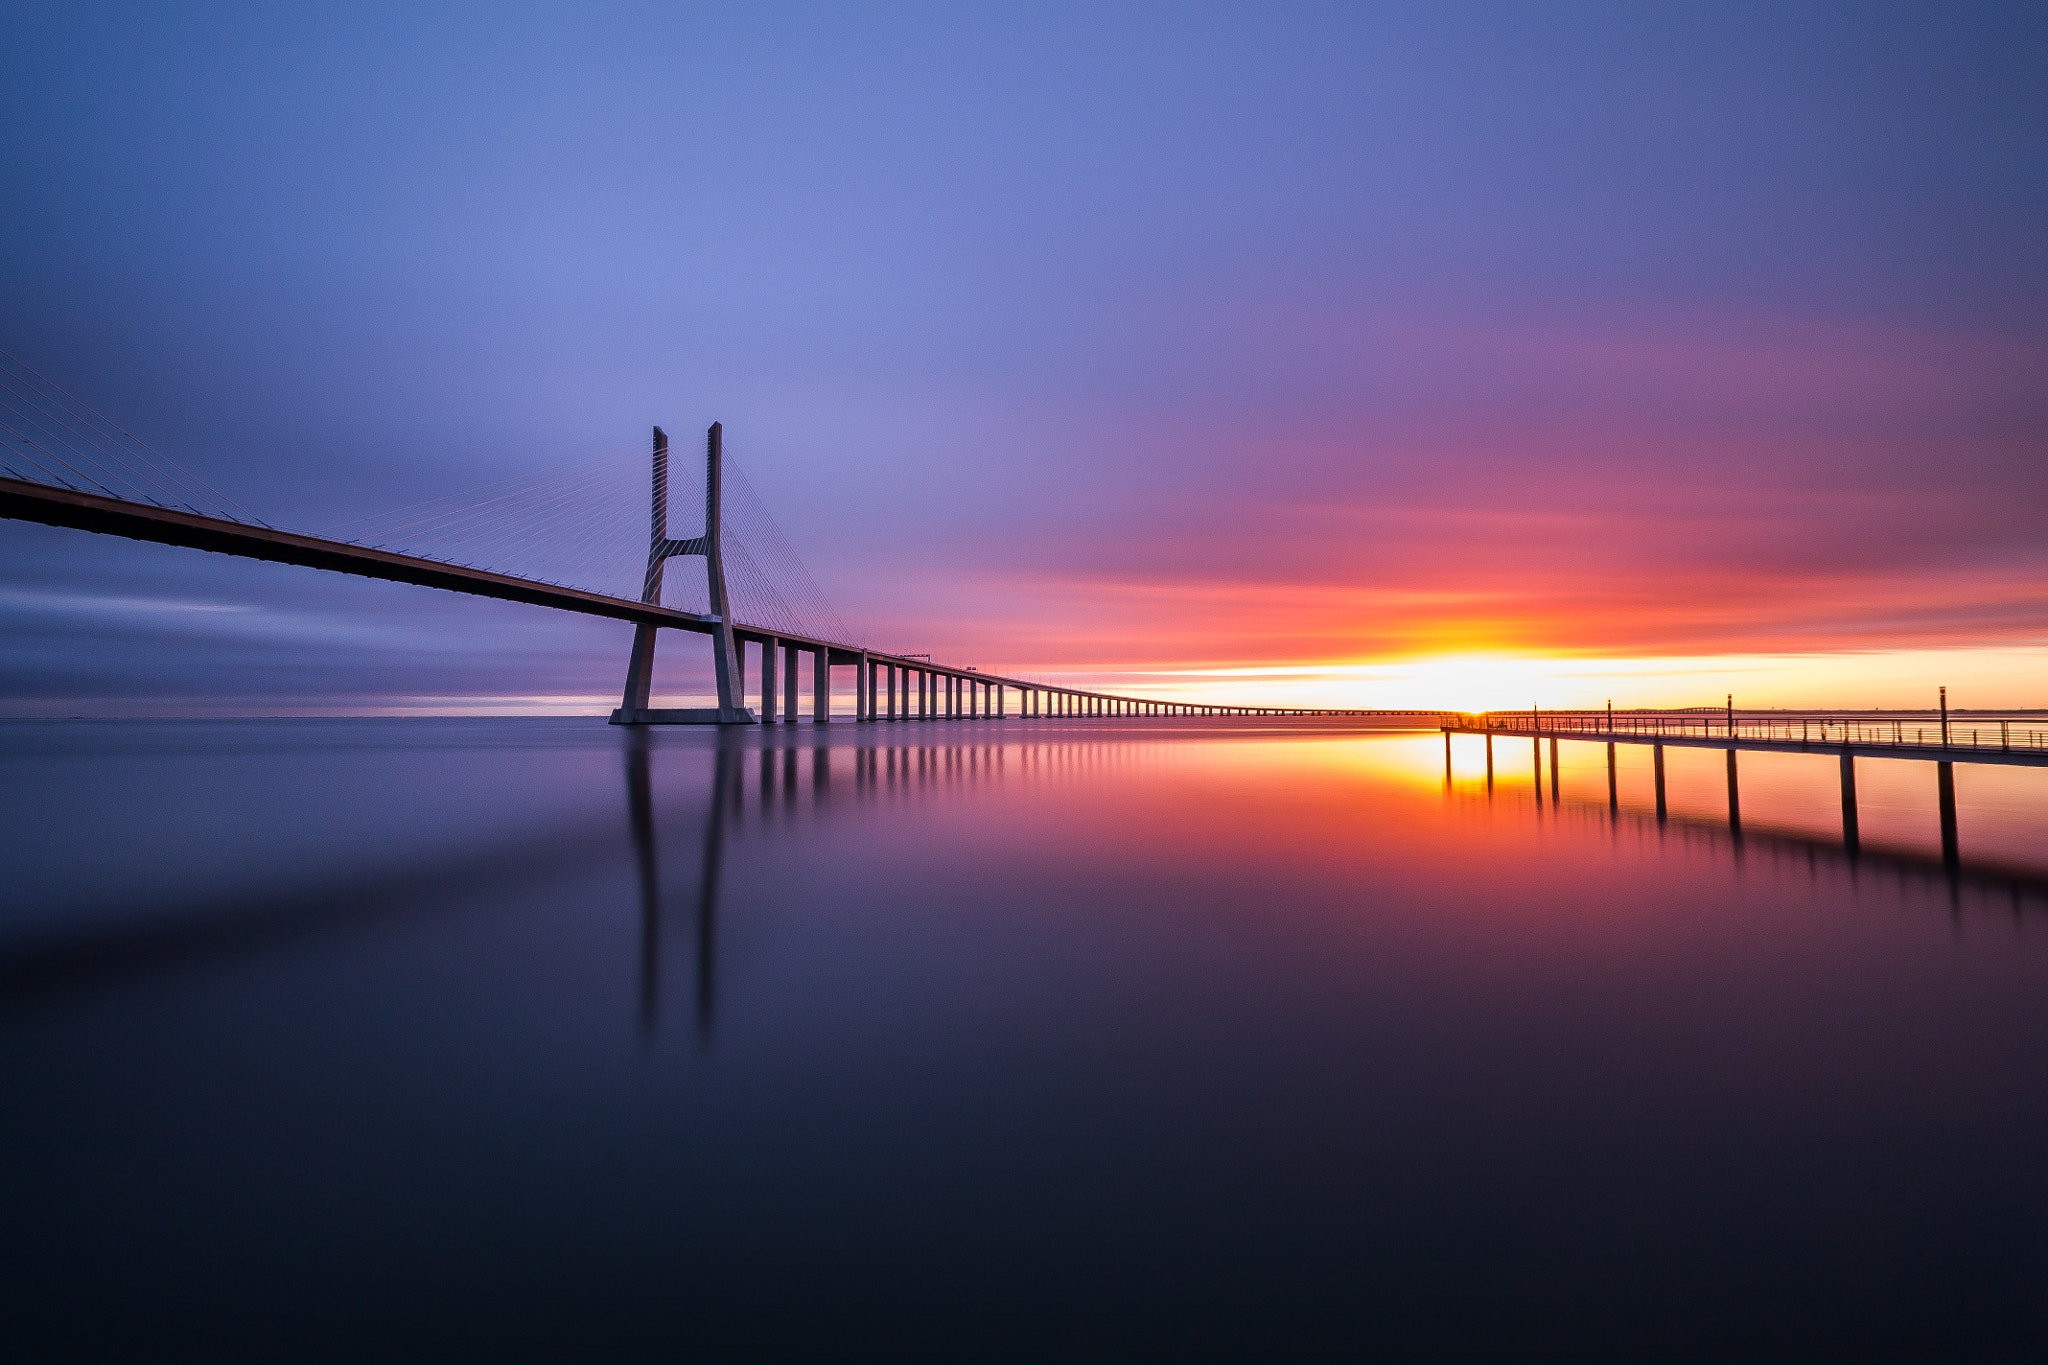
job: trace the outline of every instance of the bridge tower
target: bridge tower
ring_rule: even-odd
[[[658,605],[666,560],[677,556],[700,555],[706,559],[710,611],[716,622],[712,638],[718,706],[714,708],[652,709],[649,705],[657,630],[655,625],[636,625],[622,705],[611,714],[612,724],[754,724],[752,712],[739,704],[737,651],[724,572],[721,542],[722,472],[722,425],[713,422],[706,436],[705,532],[689,540],[670,540],[667,531],[668,438],[660,427],[653,428],[653,471],[651,531],[642,602]]]

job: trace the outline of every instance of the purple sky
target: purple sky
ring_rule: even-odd
[[[1,59],[0,344],[275,522],[312,529],[526,471],[638,449],[658,421],[687,449],[712,418],[843,615],[866,640],[993,667],[1114,677],[1483,652],[1634,658],[2039,646],[2048,624],[2048,12],[2037,5],[1518,5],[652,7],[8,5]],[[608,624],[15,525],[0,525],[0,710],[256,700],[577,697],[615,690],[626,641]],[[684,686],[698,650],[671,649]]]

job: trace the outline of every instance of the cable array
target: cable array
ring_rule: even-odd
[[[328,538],[567,587],[638,599],[645,562],[648,522],[645,466],[621,451],[537,471],[353,521],[318,533]]]
[[[0,469],[13,478],[259,526],[267,525],[190,473],[9,354],[0,351]]]
[[[721,522],[722,541],[727,563],[727,587],[741,618],[763,626],[796,627],[792,632],[837,644],[854,645],[853,634],[815,581],[739,465],[728,455],[724,462],[724,491]]]
[[[649,473],[646,453],[620,451],[528,473],[468,491],[414,504],[319,532],[322,537],[637,601],[643,591],[649,531]],[[0,351],[0,470],[9,477],[252,525],[268,525],[12,356]],[[740,467],[726,456],[721,538],[734,617],[764,628],[850,646],[853,635],[816,583]],[[701,614],[710,610],[705,575],[684,560],[668,562],[660,599],[664,605]],[[673,512],[702,502],[673,497],[670,537],[689,539],[699,518]],[[676,487],[700,486],[686,477]]]
[[[351,522],[320,533],[329,538],[613,596],[638,599],[643,589],[649,531],[649,471],[645,452],[617,453],[533,473]],[[721,537],[730,605],[736,618],[766,629],[851,645],[852,634],[817,584],[732,456],[725,455]],[[708,585],[701,566],[677,558],[666,564],[660,599],[665,606],[698,613],[709,612]],[[692,478],[671,479],[669,537],[689,540],[701,532],[701,519],[685,510],[702,503],[679,493],[696,485]]]

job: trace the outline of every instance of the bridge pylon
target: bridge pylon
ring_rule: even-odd
[[[722,493],[722,425],[713,422],[706,435],[705,532],[689,540],[670,540],[667,531],[668,439],[660,427],[653,428],[651,535],[641,602],[658,606],[666,561],[677,556],[702,555],[706,561],[710,612],[717,622],[711,635],[718,700],[716,708],[651,708],[649,704],[658,626],[636,624],[622,704],[611,714],[611,724],[754,724],[754,714],[739,703],[737,649],[723,567],[721,521]]]

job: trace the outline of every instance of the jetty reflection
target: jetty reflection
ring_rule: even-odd
[[[1072,740],[992,725],[954,732],[945,743],[888,744],[849,729],[720,735],[711,749],[636,730],[621,735],[620,761],[632,879],[637,880],[638,980],[632,1003],[644,1035],[659,1030],[666,989],[684,982],[698,1039],[713,1036],[719,998],[718,945],[735,837],[763,838],[866,808],[923,804],[1030,782],[1121,791],[1158,745],[1097,732]],[[90,902],[77,918],[0,933],[0,1005],[16,1007],[282,946],[383,928],[524,894],[534,887],[603,875],[620,860],[616,777],[607,777],[605,798],[554,822],[499,829],[427,851],[370,845],[346,872],[309,870],[281,840],[251,853],[255,875],[234,886],[168,885],[145,901],[121,894]],[[1445,754],[1444,796],[1453,807],[1476,802],[1498,815],[1518,809],[1525,772],[1537,797],[1528,815],[1561,834],[1595,822],[1692,847],[1840,869],[1853,884],[1916,886],[1945,892],[1951,911],[1978,904],[2012,910],[2048,908],[2048,870],[2008,838],[2005,853],[1962,856],[1955,789],[1944,764],[1935,766],[1939,854],[1884,847],[1858,821],[1857,764],[1840,758],[1840,834],[1830,839],[1772,824],[1744,811],[1740,769],[1728,754],[1726,814],[1682,813],[1667,800],[1662,747],[1653,752],[1652,791],[1624,799],[1610,758],[1603,783],[1591,772],[1585,787],[1535,740],[1530,771],[1513,758],[1496,768],[1495,735],[1486,735],[1483,784],[1469,758],[1464,782]],[[382,769],[336,779],[383,791]],[[1377,785],[1397,771],[1366,765],[1358,780]],[[1335,745],[1374,745],[1394,737],[1331,736]],[[1192,826],[1171,837],[1207,838]]]
[[[763,835],[864,807],[988,787],[1030,777],[1072,778],[1114,772],[1136,747],[1098,739],[1074,742],[1005,736],[938,744],[879,745],[840,732],[821,737],[754,733],[722,734],[711,758],[700,829],[665,828],[698,846],[688,932],[695,1032],[708,1045],[716,1023],[720,902],[728,841],[751,824]],[[1743,818],[1740,762],[1732,749],[1724,755],[1726,806],[1723,818],[1672,810],[1661,746],[1653,753],[1653,799],[1646,810],[1623,801],[1611,745],[1598,794],[1568,794],[1555,738],[1532,739],[1529,816],[1564,833],[1597,827],[1691,850],[1723,853],[1738,867],[1753,859],[1774,868],[1799,864],[1815,875],[1837,870],[1855,888],[1889,885],[1944,897],[1954,917],[1970,906],[2008,914],[2048,910],[2048,868],[1960,859],[1954,795],[1945,764],[1939,765],[1941,852],[1939,857],[1869,844],[1859,833],[1853,758],[1841,758],[1842,834],[1834,840]],[[660,818],[655,808],[648,736],[630,735],[625,753],[628,810],[639,883],[641,928],[639,993],[641,1028],[650,1039],[658,1032],[662,1008],[665,945],[671,943],[674,911],[664,892]],[[1484,786],[1460,790],[1446,735],[1442,792],[1453,805],[1474,799],[1493,809],[1517,794],[1496,782],[1493,736],[1488,735]],[[853,799],[839,807],[842,789]]]
[[[1619,791],[1615,744],[1605,744],[1605,801],[1563,795],[1557,737],[1548,737],[1549,800],[1545,802],[1543,737],[1532,739],[1534,817],[1562,806],[1583,818],[1606,821],[1611,826],[1673,838],[1689,846],[1723,848],[1738,865],[1751,848],[1765,849],[1772,857],[1802,858],[1811,869],[1830,864],[1844,869],[1853,885],[1868,871],[1903,886],[1945,889],[1952,912],[1960,912],[1965,896],[2008,907],[2016,917],[2025,907],[2048,908],[2048,869],[1983,861],[1965,863],[1961,855],[1952,763],[1934,762],[1940,856],[1869,846],[1861,835],[1854,755],[1839,756],[1841,834],[1833,840],[1781,829],[1744,828],[1738,751],[1725,750],[1726,803],[1724,820],[1697,814],[1675,817],[1670,810],[1663,745],[1652,747],[1653,814],[1624,808]],[[1496,801],[1493,734],[1485,735],[1484,803]],[[1457,792],[1450,733],[1445,733],[1443,790],[1448,798]]]

